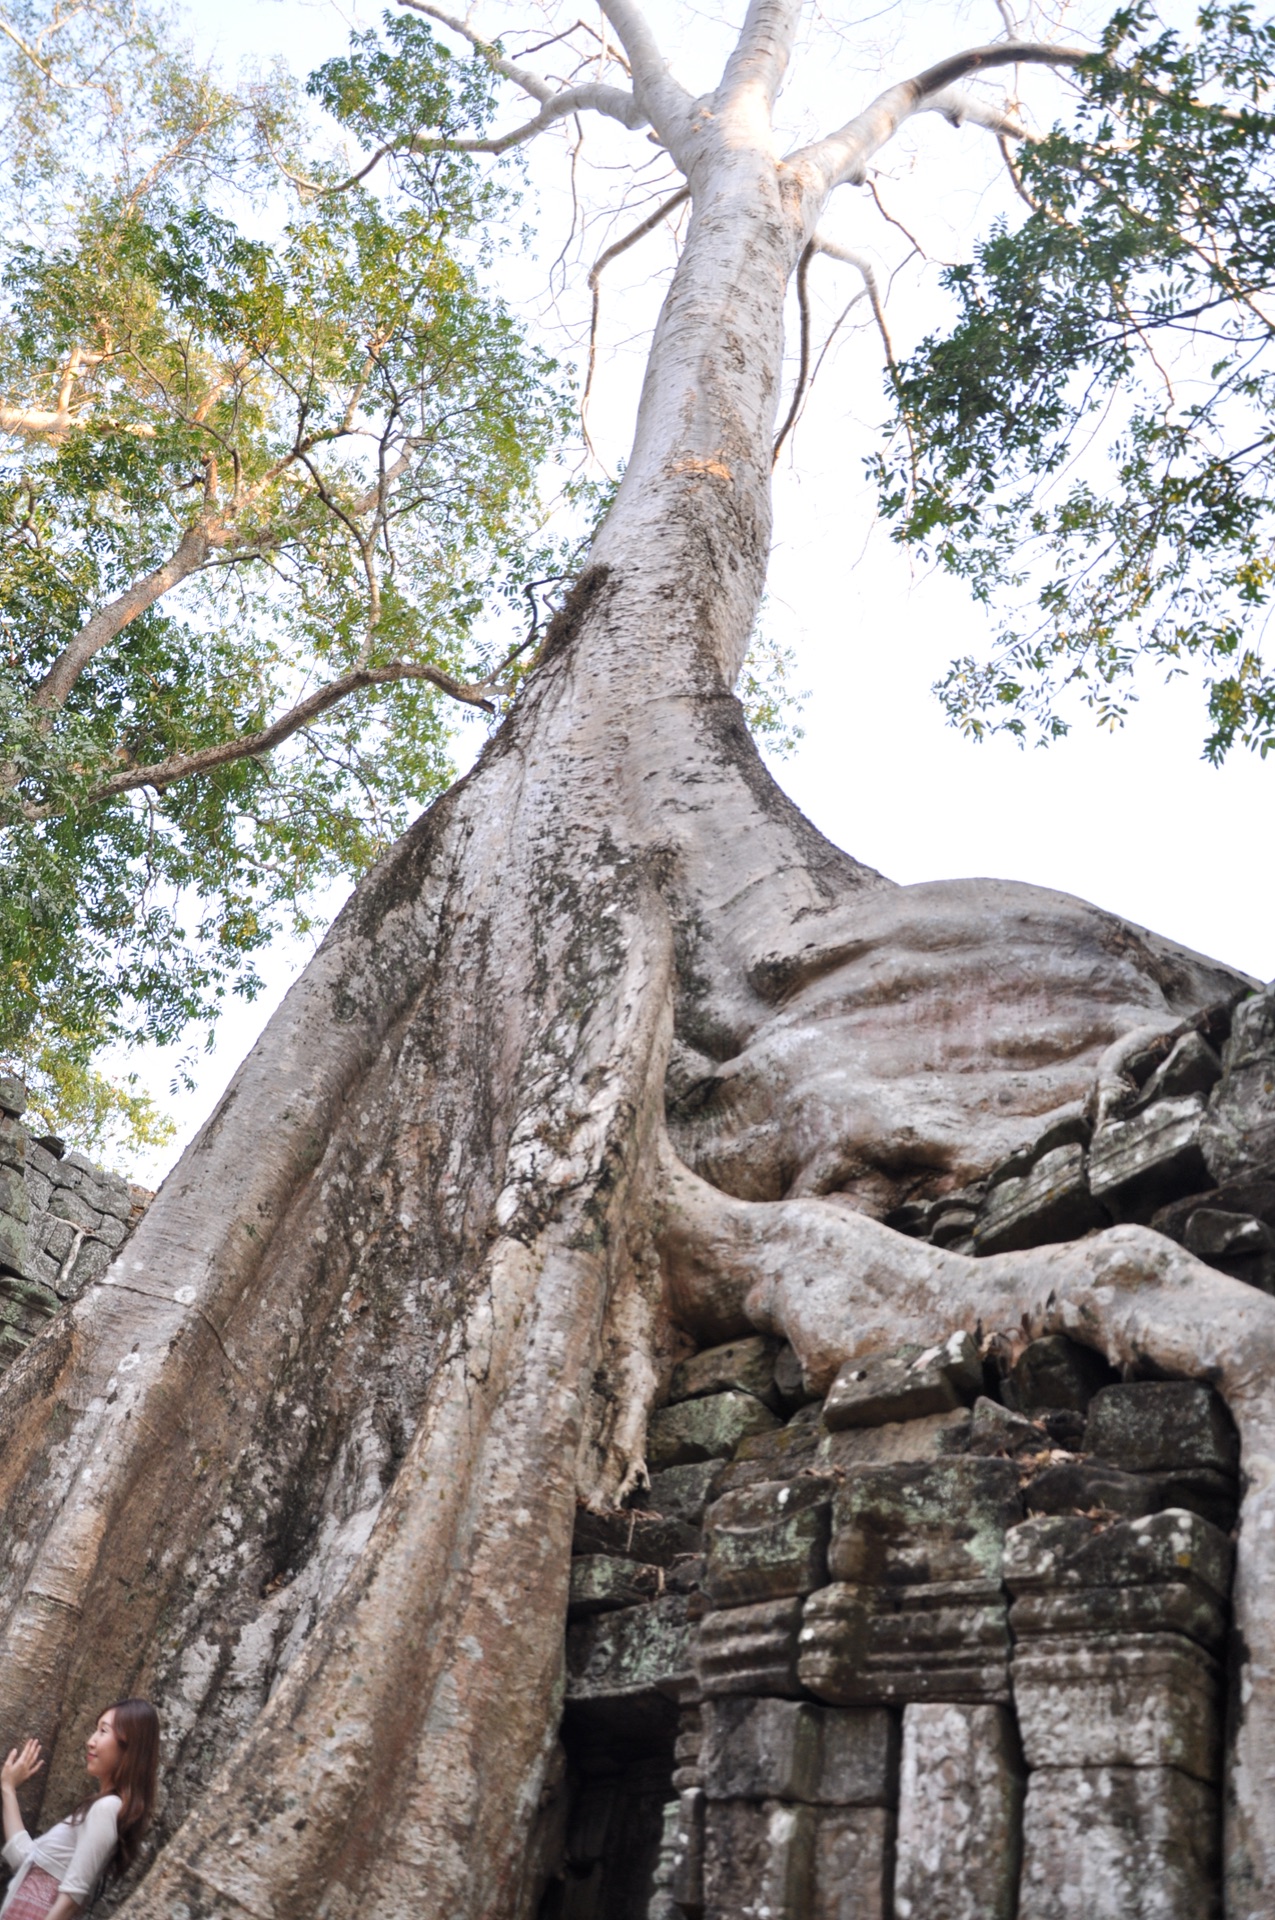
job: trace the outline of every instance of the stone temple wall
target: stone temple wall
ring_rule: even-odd
[[[82,1153],[66,1151],[64,1143],[47,1134],[36,1138],[22,1122],[27,1093],[20,1080],[0,1076],[0,1371],[10,1364],[49,1319],[103,1273],[154,1196],[147,1191],[93,1165]]]
[[[649,1429],[650,1488],[623,1511],[577,1518],[566,1651],[565,1777],[540,1836],[548,1875],[538,1920],[1186,1920],[1221,1915],[1220,1800],[1224,1771],[1229,1600],[1241,1460],[1223,1402],[1202,1382],[1117,1376],[1100,1357],[1066,1339],[974,1341],[962,1334],[932,1348],[881,1355],[844,1367],[824,1401],[808,1397],[792,1349],[758,1336],[700,1353],[679,1365]],[[966,1191],[899,1210],[890,1225],[975,1255],[1069,1240],[1116,1221],[1150,1222],[1232,1277],[1275,1292],[1275,987],[1217,1010],[1132,1054],[1103,1094],[1099,1124],[1078,1110]]]

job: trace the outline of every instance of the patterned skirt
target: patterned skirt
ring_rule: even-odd
[[[5,1920],[43,1920],[57,1899],[59,1890],[58,1883],[51,1875],[34,1866],[25,1877],[5,1915]]]

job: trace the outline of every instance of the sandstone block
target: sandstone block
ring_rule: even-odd
[[[959,1457],[944,1461],[866,1468],[848,1478],[834,1500],[829,1569],[835,1582],[904,1584],[999,1580],[1005,1531],[1022,1517],[1018,1469],[1009,1460]]]
[[[703,1905],[705,1816],[705,1798],[701,1788],[691,1788],[679,1794],[677,1827],[669,1888],[673,1901],[686,1912],[698,1913]]]
[[[808,1807],[747,1801],[707,1802],[705,1819],[704,1920],[808,1920],[811,1899],[815,1817]]]
[[[827,1551],[831,1511],[831,1490],[821,1481],[809,1479],[783,1483],[766,1483],[725,1494],[707,1512],[706,1592],[715,1606],[736,1606],[766,1599],[807,1593],[827,1582]]]
[[[1008,1376],[1006,1399],[1020,1412],[1067,1408],[1084,1414],[1096,1391],[1115,1380],[1113,1370],[1101,1355],[1064,1336],[1055,1335],[1030,1342],[1015,1361]]]
[[[1017,1642],[1012,1659],[1013,1687],[1024,1751],[1031,1768],[1099,1767],[1174,1767],[1205,1781],[1218,1777],[1221,1756],[1220,1677],[1217,1663],[1204,1649],[1174,1634],[1110,1635],[1099,1642],[1072,1636],[1045,1636]]]
[[[0,1211],[0,1270],[19,1275],[26,1274],[29,1264],[29,1251],[27,1226],[9,1214]]]
[[[697,1526],[714,1493],[716,1476],[722,1471],[719,1461],[709,1460],[665,1469],[651,1474],[646,1503],[651,1514]]]
[[[1238,1435],[1224,1403],[1212,1388],[1197,1382],[1138,1382],[1104,1388],[1091,1402],[1085,1436],[1085,1450],[1128,1470],[1141,1471],[1197,1467],[1234,1472],[1238,1464]]]
[[[1222,1600],[1198,1583],[1190,1580],[1116,1588],[1106,1586],[1073,1588],[1026,1594],[1010,1607],[1009,1622],[1015,1639],[1020,1642],[1045,1634],[1075,1636],[1097,1641],[1109,1635],[1181,1634],[1218,1654],[1225,1644],[1229,1612]]]
[[[891,1592],[836,1584],[810,1597],[803,1620],[799,1672],[803,1685],[821,1699],[839,1705],[868,1704],[896,1705],[935,1700],[1006,1702],[1010,1696],[1009,1669],[1010,1638],[1005,1598],[997,1584],[943,1583],[928,1587],[910,1587]]]
[[[800,1361],[791,1345],[786,1341],[781,1343],[775,1359],[774,1370],[775,1386],[784,1407],[794,1411],[822,1397],[807,1387]]]
[[[894,1846],[894,1813],[889,1808],[856,1806],[822,1809],[815,1815],[810,1920],[891,1920],[890,1894]]]
[[[1201,1137],[1205,1156],[1214,1179],[1220,1183],[1275,1165],[1275,988],[1269,987],[1235,1008],[1230,1036],[1223,1051],[1224,1079],[1214,1092]]]
[[[775,1383],[775,1360],[779,1345],[778,1340],[758,1335],[730,1342],[704,1351],[679,1364],[674,1370],[670,1383],[668,1398],[671,1404],[728,1390],[749,1392],[777,1411],[779,1399]]]
[[[802,1691],[797,1675],[798,1638],[803,1610],[800,1598],[769,1600],[755,1605],[709,1612],[700,1622],[693,1650],[694,1667],[703,1695],[747,1694],[798,1697]]]
[[[950,1411],[971,1400],[982,1387],[982,1370],[977,1348],[969,1335],[957,1333],[941,1346],[923,1350],[911,1348],[846,1363],[840,1370],[825,1401],[823,1418],[829,1430],[877,1426]]]
[[[700,1544],[699,1530],[685,1521],[654,1515],[640,1507],[597,1514],[578,1509],[573,1537],[573,1553],[587,1555],[606,1555],[666,1568],[679,1556],[697,1552]]]
[[[570,1626],[566,1635],[568,1700],[619,1699],[654,1693],[677,1696],[691,1684],[690,1646],[691,1632],[686,1596],[669,1594],[643,1606],[593,1615]]]
[[[1222,1077],[1222,1064],[1217,1053],[1201,1033],[1192,1030],[1179,1040],[1163,1063],[1155,1070],[1143,1090],[1142,1100],[1146,1105],[1161,1099],[1180,1097],[1197,1093],[1207,1095]]]
[[[894,1899],[895,1920],[1014,1920],[1017,1902],[1023,1772],[1012,1715],[1001,1705],[910,1705],[904,1712]]]
[[[1215,1791],[1173,1768],[1104,1768],[1052,1769],[1031,1775],[1027,1786],[1018,1920],[1220,1920],[1218,1889],[1219,1817]]]
[[[24,1226],[31,1220],[31,1204],[23,1171],[0,1165],[0,1210]]]
[[[1006,1535],[1003,1571],[1005,1584],[1014,1595],[1063,1587],[1118,1587],[1190,1580],[1223,1599],[1229,1592],[1234,1553],[1230,1539],[1198,1516],[1178,1509],[1107,1525],[1083,1515],[1041,1517],[1014,1528]]]
[[[570,1573],[569,1618],[577,1618],[593,1613],[636,1606],[659,1595],[663,1589],[663,1575],[660,1566],[641,1564],[634,1560],[599,1554],[584,1554],[573,1557]]]
[[[729,1458],[744,1435],[779,1426],[776,1416],[752,1395],[734,1390],[685,1401],[653,1412],[648,1428],[647,1459],[652,1472],[692,1462]]]
[[[51,1213],[70,1222],[73,1226],[95,1231],[101,1226],[103,1216],[78,1193],[59,1187],[52,1196],[49,1207]]]
[[[871,1428],[855,1428],[819,1435],[813,1464],[836,1471],[853,1472],[862,1467],[897,1464],[947,1457],[965,1452],[970,1441],[972,1415],[963,1407],[945,1413]]]
[[[812,1799],[825,1806],[894,1807],[897,1795],[899,1739],[899,1716],[885,1708],[819,1708],[820,1754],[818,1777]]]
[[[817,1709],[809,1703],[773,1698],[728,1697],[706,1700],[703,1709],[703,1742],[700,1759],[705,1791],[710,1800],[760,1800],[777,1799],[810,1802],[815,1798],[820,1768],[820,1730]]]
[[[0,1112],[14,1119],[18,1117],[27,1109],[27,1090],[25,1084],[15,1075],[0,1075]]]
[[[1043,1427],[1028,1417],[981,1395],[974,1404],[967,1452],[973,1455],[1012,1457],[1039,1454],[1051,1446],[1050,1437]]]
[[[1110,1224],[1110,1215],[1090,1191],[1085,1168],[1085,1148],[1079,1144],[1067,1144],[1043,1154],[1024,1175],[993,1185],[973,1225],[974,1250],[979,1254],[1020,1250],[1080,1237],[1094,1227]]]
[[[1088,1153],[1087,1168],[1090,1188],[1095,1198],[1109,1205],[1118,1216],[1145,1215],[1176,1192],[1210,1184],[1201,1144],[1201,1132],[1205,1111],[1204,1096],[1195,1094],[1181,1098],[1160,1100],[1129,1119],[1111,1121],[1096,1132]]]
[[[727,1697],[706,1700],[703,1709],[703,1742],[698,1761],[708,1799],[781,1799],[819,1805],[892,1806],[897,1791],[898,1717],[884,1709],[821,1709],[807,1702],[770,1698]]]
[[[1207,1468],[1173,1470],[1161,1473],[1134,1474],[1091,1459],[1050,1466],[1033,1477],[1024,1494],[1029,1514],[1057,1515],[1088,1513],[1097,1508],[1132,1519],[1175,1507],[1194,1514],[1226,1534],[1233,1528],[1237,1504],[1237,1486],[1233,1476]]]

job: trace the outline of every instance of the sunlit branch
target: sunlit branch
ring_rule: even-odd
[[[583,435],[591,455],[594,451],[587,429],[587,410],[595,369],[597,332],[600,298],[600,275],[607,265],[655,229],[668,215],[689,198],[691,189],[687,184],[658,206],[641,222],[626,235],[603,251],[598,257],[587,276],[592,302],[586,381],[581,401],[581,422]]]
[[[951,90],[973,74],[1013,63],[1073,68],[1094,57],[1089,50],[1029,42],[1003,42],[954,55],[918,75],[892,86],[840,129],[789,158],[792,165],[813,169],[827,191],[845,182],[862,182],[868,161],[913,115],[932,110],[950,114],[953,104]],[[1003,132],[995,121],[984,122]]]
[[[144,766],[122,770],[91,791],[84,804],[96,804],[143,787],[161,791],[178,780],[209,772],[242,759],[267,754],[338,704],[370,687],[408,681],[425,681],[459,702],[493,712],[493,682],[464,683],[434,667],[396,660],[382,667],[361,667],[318,689],[259,732]],[[24,818],[34,821],[49,818],[67,810],[56,804],[30,804],[23,807]]]

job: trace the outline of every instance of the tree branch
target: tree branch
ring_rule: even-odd
[[[318,689],[259,732],[115,774],[89,793],[86,804],[95,804],[145,786],[161,790],[181,779],[210,772],[240,759],[267,754],[336,705],[369,687],[411,680],[426,681],[458,701],[493,713],[492,682],[463,683],[433,667],[395,660],[383,667],[361,667]],[[23,807],[24,817],[35,822],[66,811],[61,806],[32,804]]]
[[[172,556],[104,607],[99,609],[71,640],[37,686],[32,697],[35,708],[50,712],[62,708],[81,672],[97,652],[169,590],[204,565],[215,541],[206,526],[199,522],[187,530]]]
[[[602,0],[602,10],[615,30],[630,66],[635,99],[663,144],[676,154],[695,106],[690,94],[672,75],[648,21],[637,0]]]
[[[916,113],[932,110],[950,113],[954,103],[950,91],[971,74],[1006,65],[1019,64],[1074,67],[1093,57],[1091,50],[1028,42],[1004,42],[960,52],[883,92],[866,109],[834,133],[791,156],[789,164],[811,168],[821,177],[825,193],[846,182],[862,182],[869,159]],[[964,117],[975,118],[973,111],[967,106]]]
[[[786,70],[802,9],[792,0],[750,0],[745,20],[736,45],[726,65],[715,99],[725,108],[751,93],[756,95],[768,121]]]
[[[816,246],[811,242],[804,248],[799,260],[796,275],[796,291],[799,313],[799,360],[798,373],[790,407],[773,445],[772,454],[772,468],[777,464],[783,444],[794,426],[806,388],[809,367],[810,319],[808,292],[808,272]]]
[[[622,254],[653,230],[666,216],[689,198],[691,189],[685,184],[621,239],[607,248],[599,255],[590,271],[587,282],[592,298],[592,304],[586,381],[581,401],[581,422],[583,436],[591,454],[594,450],[588,433],[586,415],[595,370],[597,329],[600,300],[599,275],[611,261]]]

